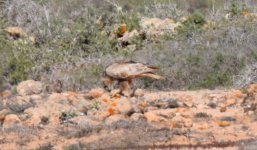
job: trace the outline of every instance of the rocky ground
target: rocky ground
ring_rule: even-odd
[[[255,149],[257,145],[254,140],[257,135],[257,112],[256,108],[257,100],[257,85],[251,85],[247,88],[242,90],[210,90],[188,91],[165,91],[147,92],[140,89],[136,90],[134,97],[127,98],[116,93],[119,91],[106,92],[100,88],[82,92],[44,93],[43,83],[30,80],[21,83],[17,86],[16,91],[5,91],[1,93],[0,118],[1,124],[0,143],[1,149],[67,149],[71,150],[88,149],[104,149],[145,148],[168,149],[169,147],[186,148],[198,147],[212,149],[224,148],[231,149],[240,149],[242,148]]]

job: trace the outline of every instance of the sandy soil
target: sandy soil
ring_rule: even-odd
[[[257,86],[251,86],[245,90],[210,90],[188,91],[148,92],[140,90],[135,97],[128,98],[117,94],[105,92],[100,89],[95,89],[88,92],[71,92],[31,95],[22,96],[16,95],[6,95],[2,94],[0,117],[2,124],[0,138],[0,145],[1,149],[66,149],[74,150],[78,149],[168,149],[172,148],[189,149],[257,149],[257,143],[255,140],[257,136],[257,117],[256,113],[257,91]]]

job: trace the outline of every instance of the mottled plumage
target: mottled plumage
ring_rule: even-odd
[[[164,79],[164,77],[154,74],[158,69],[157,67],[148,66],[144,64],[130,61],[131,62],[114,63],[107,67],[105,71],[105,77],[103,78],[103,82],[104,86],[109,88],[110,89],[114,89],[110,86],[113,86],[113,82],[116,81],[118,81],[119,88],[123,94],[128,96],[129,95],[131,94],[131,84],[133,79],[138,78],[144,77],[148,77],[156,79]]]

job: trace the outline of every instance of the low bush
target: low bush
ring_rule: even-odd
[[[178,35],[169,35],[169,38],[161,38],[160,43],[153,43],[150,41],[139,38],[132,39],[132,44],[136,44],[136,51],[133,51],[121,43],[113,35],[117,26],[121,24],[126,24],[128,31],[140,28],[139,23],[141,17],[149,17],[170,18],[177,20],[189,13],[189,3],[185,4],[185,7],[180,7],[181,2],[177,1],[134,1],[130,3],[123,0],[112,1],[90,0],[79,0],[75,3],[71,1],[49,0],[10,0],[0,4],[1,9],[0,14],[0,29],[10,26],[17,26],[21,27],[31,36],[35,37],[36,42],[32,43],[25,39],[13,40],[9,39],[2,29],[0,32],[0,74],[1,78],[0,83],[0,90],[11,86],[6,85],[14,85],[22,81],[30,78],[42,81],[50,91],[73,90],[81,90],[94,87],[101,85],[100,80],[105,67],[109,64],[119,60],[130,59],[158,66],[161,68],[159,73],[165,76],[167,80],[161,81],[157,81],[149,79],[137,80],[136,86],[156,89],[173,88],[179,89],[212,88],[223,86],[230,87],[234,82],[233,77],[241,73],[246,66],[251,65],[256,61],[256,41],[257,37],[256,29],[257,21],[253,18],[250,19],[242,17],[236,19],[222,20],[226,14],[225,10],[213,5],[212,11],[206,15],[202,15],[197,12],[190,15],[181,24],[177,29]],[[233,15],[241,14],[247,8],[251,5],[241,6],[234,2],[227,2],[230,6],[227,11]],[[205,29],[204,27],[208,22],[209,17],[215,19],[215,27]],[[201,1],[192,9],[209,7],[210,2]]]

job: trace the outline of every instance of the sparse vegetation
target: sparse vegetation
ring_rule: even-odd
[[[77,116],[79,115],[74,111],[70,111],[68,112],[62,112],[62,113],[59,119],[64,122],[68,120]]]
[[[100,85],[100,78],[105,67],[109,64],[115,61],[125,59],[133,59],[159,66],[161,67],[161,73],[167,77],[165,81],[154,81],[146,79],[137,83],[140,87],[153,88],[177,88],[175,89],[187,88],[191,89],[200,88],[231,87],[235,81],[232,79],[239,74],[244,74],[244,68],[253,64],[256,60],[255,49],[256,45],[255,41],[256,35],[255,27],[257,23],[256,19],[250,18],[238,17],[235,19],[224,20],[225,15],[228,13],[230,17],[239,16],[254,9],[254,5],[233,0],[226,3],[227,8],[220,7],[225,2],[198,1],[194,4],[177,1],[145,1],[139,3],[135,1],[128,2],[123,0],[119,0],[111,2],[107,1],[79,0],[76,4],[69,2],[63,2],[56,0],[45,1],[39,0],[12,0],[7,2],[1,3],[2,10],[0,13],[1,20],[0,25],[1,29],[11,26],[19,26],[30,36],[35,38],[35,44],[27,39],[12,40],[3,30],[0,30],[0,44],[1,60],[0,73],[1,77],[0,86],[1,90],[17,84],[22,81],[30,78],[43,81],[50,90],[55,91],[58,83],[62,83],[61,90],[82,90]],[[140,30],[140,21],[142,17],[149,17],[170,18],[182,23],[176,29],[177,35],[165,34],[159,43],[153,43],[147,39],[142,38],[143,34],[131,40],[132,44],[134,43],[137,51],[133,51],[116,38],[122,35],[114,37],[115,31],[119,25],[125,24],[128,31]],[[210,18],[215,22],[215,26],[207,28]],[[213,14],[218,11],[220,14]],[[59,13],[54,12],[59,9]],[[179,20],[184,17],[183,21]]]
[[[206,21],[203,15],[202,15],[198,13],[195,13],[193,14],[186,19],[186,20],[182,22],[182,25],[177,28],[178,34],[178,36],[183,36],[185,38],[190,38],[195,32],[200,31],[202,26],[206,23]]]

